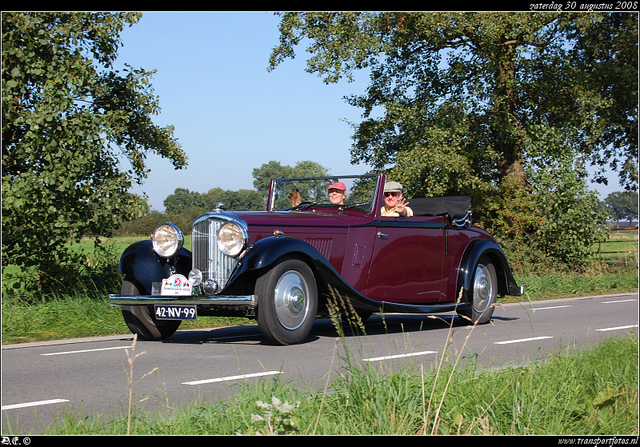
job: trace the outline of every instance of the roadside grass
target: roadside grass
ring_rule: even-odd
[[[504,303],[512,302],[545,300],[550,299],[625,293],[638,291],[638,276],[637,263],[630,265],[621,265],[607,266],[594,263],[586,272],[571,272],[550,270],[544,273],[517,274],[515,278],[518,284],[525,287],[525,296],[519,297],[506,296],[497,301]]]
[[[64,339],[121,334],[128,331],[119,309],[110,308],[105,299],[78,294],[73,296],[55,297],[32,304],[23,303],[18,300],[2,300],[2,338],[3,344],[7,344]]]
[[[266,379],[262,381],[238,383],[233,397],[222,401],[208,401],[201,398],[181,408],[174,408],[168,396],[165,409],[149,412],[136,403],[129,412],[111,417],[104,415],[65,414],[43,429],[46,435],[241,435],[266,434],[328,435],[596,435],[638,435],[638,334],[630,334],[623,338],[611,338],[586,350],[568,347],[534,363],[494,369],[479,369],[472,360],[458,368],[448,360],[428,371],[411,364],[385,364],[376,366],[358,361],[336,341],[336,369],[328,372],[318,390],[307,386],[297,387],[285,379]],[[17,423],[4,429],[6,434],[19,433]]]
[[[9,344],[77,338],[116,335],[131,335],[131,332],[125,324],[120,307],[109,307],[107,296],[109,292],[94,296],[79,294],[61,297],[56,296],[36,303],[29,304],[16,300],[2,299],[2,344]],[[194,321],[184,321],[179,329],[190,329],[220,327],[247,324],[252,324],[252,321],[244,318],[220,317],[200,317]]]

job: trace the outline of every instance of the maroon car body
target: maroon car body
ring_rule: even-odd
[[[121,294],[110,296],[110,304],[122,306],[125,319],[131,330],[146,339],[163,339],[171,336],[183,319],[199,315],[240,315],[257,319],[261,330],[271,340],[280,344],[299,343],[307,337],[317,315],[327,315],[328,298],[339,296],[359,315],[365,318],[375,312],[398,313],[426,313],[456,311],[467,323],[478,324],[489,322],[497,296],[522,295],[523,289],[517,286],[504,254],[493,237],[485,231],[471,225],[471,206],[468,198],[408,199],[415,215],[411,217],[385,217],[381,215],[385,175],[348,177],[342,176],[318,179],[281,179],[272,181],[266,212],[213,210],[194,221],[192,233],[192,252],[180,246],[181,231],[169,223],[164,224],[171,243],[176,232],[174,252],[159,254],[151,241],[137,242],[124,251],[119,268],[125,277]],[[335,206],[319,198],[331,182],[351,179],[354,192],[350,203]],[[304,185],[303,195],[313,195],[309,203],[292,201],[290,191],[297,191],[296,184]],[[177,281],[188,286],[186,291],[176,290]],[[159,232],[155,239],[162,239],[164,233]],[[323,182],[311,187],[313,181]]]

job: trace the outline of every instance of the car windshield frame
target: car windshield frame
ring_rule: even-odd
[[[334,208],[340,210],[353,209],[368,215],[374,214],[379,198],[379,189],[382,175],[377,174],[366,174],[362,175],[336,175],[308,177],[296,177],[272,179],[270,184],[267,205],[267,212],[285,211],[294,212],[322,208]],[[341,181],[345,182],[347,189],[347,196],[344,205],[335,205],[330,203],[327,190],[330,185]],[[289,195],[297,184],[306,187],[307,191],[297,191],[301,194],[300,204],[292,205]],[[314,192],[309,192],[310,188]]]

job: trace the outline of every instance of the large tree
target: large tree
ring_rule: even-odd
[[[119,34],[124,27],[136,23],[142,15],[137,13],[14,13],[2,13],[2,171],[3,263],[36,268],[40,277],[35,286],[45,290],[68,281],[78,273],[78,261],[84,258],[68,248],[68,242],[79,239],[86,234],[98,236],[107,235],[122,222],[137,216],[144,207],[144,201],[129,192],[133,182],[142,182],[147,174],[144,161],[147,153],[155,153],[170,160],[177,169],[186,166],[186,156],[173,135],[173,127],[157,127],[151,117],[159,112],[159,104],[149,81],[153,72],[127,66],[124,70],[116,71],[113,66],[120,45]]]
[[[173,194],[168,195],[166,199],[163,202],[167,213],[179,213],[191,207],[204,208],[204,200],[202,196],[199,192],[193,191],[193,192],[185,188],[176,188]]]
[[[558,165],[557,181],[565,181],[576,193],[565,205],[586,203],[585,162],[617,169],[632,189],[638,182],[632,171],[637,164],[637,56],[637,14],[469,13],[282,13],[280,25],[280,43],[271,53],[270,70],[294,55],[297,46],[307,42],[307,71],[319,74],[328,83],[351,78],[361,69],[370,76],[365,93],[348,97],[349,103],[363,110],[363,120],[355,125],[352,162],[364,162],[402,182],[410,197],[466,193],[475,200],[474,215],[487,227],[507,237],[542,234],[540,226],[552,223],[541,211],[558,198],[540,192],[532,182],[541,178],[540,167]],[[579,234],[590,234],[579,243],[589,247],[596,233],[587,231]],[[590,223],[596,221],[596,209],[589,211]]]
[[[548,136],[546,128],[564,129],[554,138],[579,149],[600,165],[612,163],[614,168],[637,159],[637,14],[464,13],[287,13],[282,15],[280,44],[271,54],[270,69],[274,68],[286,58],[295,57],[295,47],[305,39],[309,42],[308,71],[318,73],[328,84],[345,77],[351,81],[355,71],[365,68],[370,72],[370,83],[364,95],[350,97],[350,103],[363,109],[364,121],[357,126],[352,154],[354,161],[366,162],[379,169],[394,165],[403,152],[415,150],[415,158],[425,151],[446,151],[443,155],[454,159],[461,156],[476,175],[496,181],[512,173],[520,183],[525,181],[524,161],[534,142]],[[597,143],[597,148],[580,145],[588,136]],[[582,132],[582,140],[576,143],[576,135]],[[607,147],[614,142],[616,152]],[[441,184],[452,184],[443,178]]]
[[[616,221],[627,220],[630,222],[638,218],[638,193],[630,191],[617,191],[609,194],[604,201],[606,207],[610,210],[613,217]]]

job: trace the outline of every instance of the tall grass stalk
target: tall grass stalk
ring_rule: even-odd
[[[147,353],[144,351],[136,354],[135,350],[137,342],[137,334],[134,335],[131,348],[125,350],[129,367],[128,372],[123,364],[123,368],[127,377],[128,385],[129,389],[128,398],[127,425],[127,429],[126,434],[129,435],[130,431],[132,411],[133,387],[134,383],[133,378],[133,371],[135,359]],[[141,377],[138,381],[141,380],[159,370],[157,367],[152,370]]]
[[[322,397],[320,403],[315,424],[313,430],[312,435],[315,435],[317,430],[325,400],[324,398],[326,395],[329,387],[331,376],[331,372],[333,368],[335,357],[340,339],[341,338],[337,338],[335,344],[329,369],[327,373],[327,377],[324,388],[322,393]]]
[[[437,433],[440,425],[440,412],[446,395],[455,373],[462,355],[471,336],[477,325],[477,322],[471,322],[474,324],[466,327],[468,333],[464,340],[463,344],[457,355],[449,376],[439,404],[435,411],[434,420],[431,434]],[[453,325],[454,319],[451,319],[450,322],[447,337],[436,373],[436,375],[425,419],[421,430],[422,434],[426,434],[426,430],[429,418],[432,400],[435,394],[435,390],[443,363],[449,348],[453,342]],[[457,305],[461,302],[463,290],[461,288],[457,301]],[[460,315],[461,318],[471,321],[467,316]],[[490,308],[495,308],[494,303]],[[430,316],[430,318],[438,318],[436,317]]]

